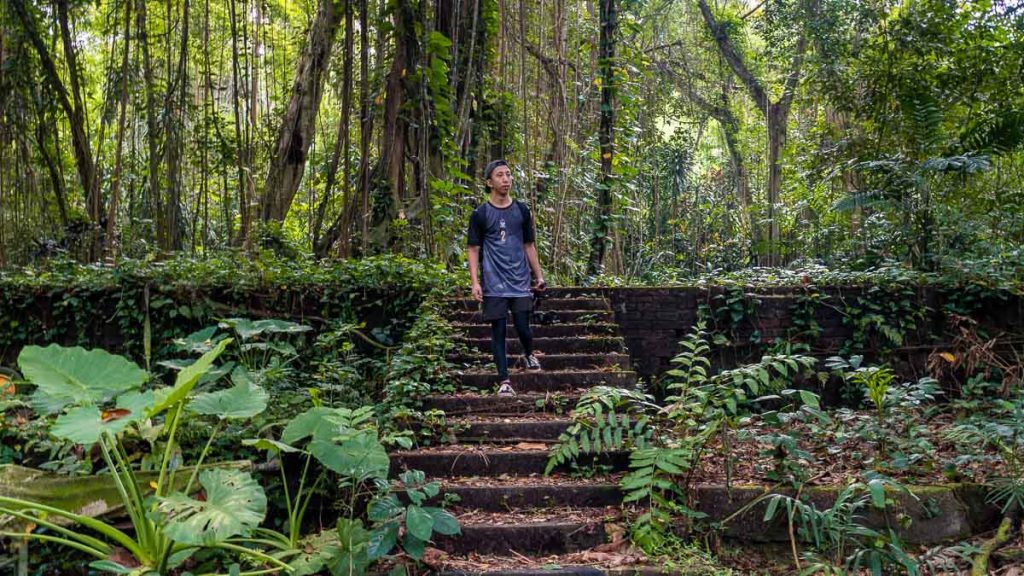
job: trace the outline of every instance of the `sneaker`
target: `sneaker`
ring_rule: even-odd
[[[497,394],[500,396],[516,396],[516,391],[512,388],[510,380],[506,379],[501,382]]]
[[[538,359],[533,353],[529,355],[525,355],[523,359],[527,370],[541,370],[541,365]]]

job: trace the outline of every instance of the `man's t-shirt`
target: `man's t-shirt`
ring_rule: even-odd
[[[525,204],[519,201],[514,201],[506,208],[499,208],[486,201],[471,214],[468,232],[468,246],[481,246],[481,279],[484,297],[530,297],[530,271],[523,244],[535,242],[535,232],[531,213]]]

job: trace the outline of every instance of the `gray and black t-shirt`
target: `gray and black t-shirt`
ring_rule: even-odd
[[[499,208],[486,201],[471,214],[468,232],[468,246],[481,246],[481,279],[484,297],[530,297],[530,271],[523,244],[535,242],[535,231],[531,213],[525,204],[517,200],[504,208]]]

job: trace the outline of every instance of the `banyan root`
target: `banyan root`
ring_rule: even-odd
[[[1006,543],[1009,538],[1012,524],[1011,518],[1005,516],[997,530],[995,535],[981,546],[981,551],[974,557],[971,576],[987,576],[989,560],[993,552]]]

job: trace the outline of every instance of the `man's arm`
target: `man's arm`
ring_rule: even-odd
[[[468,260],[472,289],[472,296],[479,301],[483,300],[482,287],[479,280],[479,258],[480,246],[468,246]]]
[[[524,250],[535,280],[536,285],[539,289],[543,289],[544,280],[535,243],[530,242],[528,243],[524,243]]]

